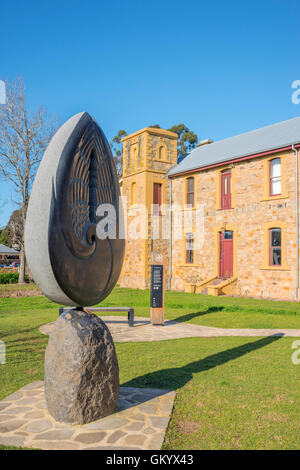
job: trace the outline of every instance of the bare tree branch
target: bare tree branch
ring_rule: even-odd
[[[12,230],[12,237],[20,247],[21,251],[21,265],[24,251],[24,228],[27,210],[31,188],[38,165],[47,146],[57,127],[56,121],[46,113],[48,112],[40,106],[35,112],[29,111],[26,104],[24,83],[22,78],[19,78],[13,83],[6,82],[6,87],[7,103],[0,106],[0,177],[10,181],[14,186],[17,196],[18,203],[20,207],[20,213],[18,217],[18,227]],[[25,263],[20,272],[19,282],[24,282]]]

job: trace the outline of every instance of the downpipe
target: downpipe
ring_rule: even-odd
[[[296,159],[296,276],[295,297],[295,301],[298,301],[299,283],[299,191],[298,186],[299,188],[298,179],[299,179],[298,172],[298,149],[296,149],[294,143],[292,146],[292,150],[294,151]]]
[[[169,215],[170,219],[169,221],[170,227],[169,234],[170,238],[169,249],[169,273],[168,286],[168,290],[171,290],[172,278],[172,179],[170,179],[170,208]]]

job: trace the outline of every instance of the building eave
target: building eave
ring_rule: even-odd
[[[201,166],[201,165],[194,168],[176,173],[169,174],[167,178],[174,178],[189,174],[200,172],[205,170],[230,164],[242,161],[249,160],[256,158],[273,154],[280,153],[284,151],[292,150],[292,145],[296,148],[300,148],[300,143],[297,142],[284,147],[276,148],[271,149],[256,153],[247,155],[239,156],[234,158],[224,159],[224,160],[207,165]]]
[[[146,127],[142,129],[124,137],[120,140],[123,142],[127,141],[127,140],[146,132],[147,133],[154,135],[161,136],[166,136],[172,139],[177,140],[179,136],[175,133],[164,129],[158,128],[157,128]]]

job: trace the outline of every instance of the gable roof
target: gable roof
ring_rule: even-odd
[[[13,249],[2,244],[0,244],[0,253],[3,254],[17,254],[15,255],[19,254],[19,252]]]
[[[292,119],[281,122],[242,134],[199,147],[197,147],[183,160],[169,171],[167,175],[171,176],[182,173],[221,163],[232,160],[286,147],[300,142],[300,116]]]

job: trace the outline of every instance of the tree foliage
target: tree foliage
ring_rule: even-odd
[[[198,136],[186,126],[183,124],[177,124],[179,125],[175,125],[168,129],[169,131],[174,132],[178,135],[178,161],[181,161],[186,155],[188,153],[197,145],[198,141]]]
[[[114,136],[110,145],[112,151],[115,164],[118,176],[122,178],[123,166],[123,160],[122,143],[121,141],[123,137],[127,136],[127,132],[126,131],[122,129],[123,130],[119,130],[118,135]]]
[[[6,246],[10,246],[10,244],[8,236],[6,230],[6,228],[5,228],[1,231],[0,236],[0,244],[2,244]]]
[[[10,247],[17,246],[21,248],[24,226],[23,228],[23,224],[22,209],[16,209],[11,215],[6,227],[5,228],[2,233],[3,233],[7,243],[3,243]]]
[[[198,136],[186,126],[183,124],[175,125],[168,129],[169,131],[174,132],[178,135],[178,143],[177,147],[178,153],[178,159],[179,163],[193,148],[195,148],[198,142]],[[121,139],[129,134],[124,130],[120,130],[116,136],[112,140],[110,144],[112,151],[118,175],[120,177],[122,176],[123,166],[123,151]],[[161,128],[159,124],[155,124],[147,127],[154,128]]]

